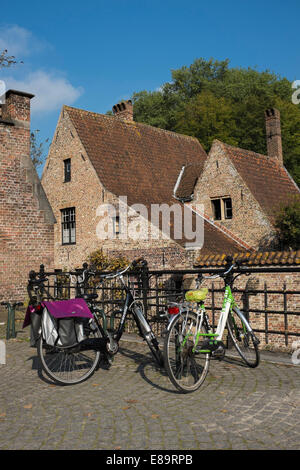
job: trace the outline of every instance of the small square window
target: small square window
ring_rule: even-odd
[[[64,182],[70,182],[71,180],[71,159],[69,158],[64,160]]]
[[[216,220],[232,219],[233,215],[232,206],[232,199],[228,197],[224,197],[222,198],[216,198],[211,200],[213,216],[213,219]]]

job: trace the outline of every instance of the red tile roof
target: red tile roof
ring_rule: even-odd
[[[234,260],[241,260],[247,259],[247,265],[250,266],[281,265],[300,265],[300,250],[297,251],[270,251],[262,252],[245,252],[235,253],[233,256]],[[212,254],[200,255],[197,259],[194,264],[195,267],[201,267],[224,266],[226,263],[226,257],[228,254],[225,250],[223,254]]]
[[[205,152],[197,139],[132,121],[125,121],[109,116],[90,112],[66,106],[64,106],[70,117],[97,173],[101,182],[105,188],[118,196],[127,195],[129,204],[146,202],[151,203],[164,202],[172,197],[174,187],[182,166],[190,163],[199,164],[202,168],[207,156]]]
[[[132,121],[128,121],[71,107],[65,105],[64,109],[68,114],[89,157],[105,189],[118,196],[127,196],[128,206],[137,203],[143,204],[148,208],[153,204],[167,204],[171,205],[177,202],[173,197],[173,190],[179,174],[185,164],[189,169],[196,168],[197,175],[201,174],[207,155],[197,139]],[[226,251],[228,253],[238,252],[244,248],[232,238],[215,226],[205,220],[204,225],[205,237],[202,252],[211,253]],[[195,175],[194,170],[188,172],[185,187],[193,188]],[[177,240],[173,237],[175,241],[181,245],[185,245],[186,239]]]

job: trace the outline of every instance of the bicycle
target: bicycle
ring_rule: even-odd
[[[141,262],[146,263],[141,258],[129,264],[126,268],[113,274],[101,274],[85,266],[80,275],[81,279],[77,286],[79,296],[87,302],[93,317],[92,319],[85,321],[84,326],[85,339],[72,347],[50,346],[45,343],[41,328],[37,344],[37,350],[43,369],[47,375],[57,383],[63,385],[78,384],[88,379],[94,373],[103,357],[110,363],[113,357],[119,350],[119,342],[123,333],[127,315],[131,313],[137,325],[140,335],[146,340],[153,357],[159,366],[163,366],[164,362],[158,341],[144,315],[143,305],[140,300],[134,298],[134,292],[126,283],[123,276],[129,269],[134,268]],[[117,329],[113,330],[103,326],[99,320],[99,309],[93,304],[98,296],[96,293],[88,294],[83,293],[84,287],[89,279],[97,276],[100,282],[109,279],[120,278],[126,297],[122,311],[122,315]],[[32,272],[29,282],[29,290],[33,288],[36,294],[36,304],[42,314],[43,294],[47,294],[45,298],[54,300],[45,287],[45,283],[48,279],[42,273],[38,280],[36,273]]]
[[[186,393],[195,391],[202,385],[207,375],[211,358],[224,359],[226,347],[222,340],[224,332],[226,326],[234,346],[246,365],[252,368],[257,367],[259,363],[259,351],[258,347],[259,341],[245,316],[236,304],[232,292],[233,283],[238,276],[248,273],[241,271],[234,277],[233,272],[234,267],[240,268],[242,263],[247,260],[233,263],[232,257],[228,257],[224,273],[208,276],[198,275],[198,286],[205,279],[223,278],[225,283],[225,291],[221,312],[215,334],[213,333],[205,309],[204,302],[209,289],[202,288],[186,292],[185,297],[186,302],[171,306],[174,314],[166,330],[164,345],[165,368],[170,379],[174,386],[182,392]],[[196,310],[192,310],[190,306],[191,301],[198,304]]]

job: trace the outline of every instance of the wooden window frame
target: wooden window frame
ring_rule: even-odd
[[[72,208],[67,208],[61,209],[61,232],[62,230],[61,237],[62,244],[63,246],[70,245],[75,245],[76,243],[76,208],[74,207],[70,207]],[[67,230],[68,232],[68,241],[65,241],[65,239],[64,235]],[[72,229],[74,229],[74,233],[73,234]]]

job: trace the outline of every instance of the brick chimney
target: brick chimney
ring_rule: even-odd
[[[5,95],[5,103],[1,106],[0,129],[0,185],[1,189],[0,206],[0,301],[22,301],[26,296],[26,287],[29,270],[38,270],[39,264],[45,264],[52,270],[54,255],[54,226],[55,220],[53,212],[42,186],[30,156],[30,101],[33,95],[15,90],[8,90]]]
[[[6,95],[5,104],[2,105],[2,114],[1,119],[18,127],[22,127],[30,130],[30,101],[34,96],[34,95],[24,92],[13,90],[7,90]]]
[[[266,132],[267,144],[267,153],[269,157],[276,159],[283,165],[282,141],[281,136],[281,129],[280,114],[279,110],[274,108],[270,108],[265,111]]]
[[[133,107],[131,99],[126,101],[123,101],[113,106],[112,110],[116,118],[118,118],[122,120],[133,121]]]

